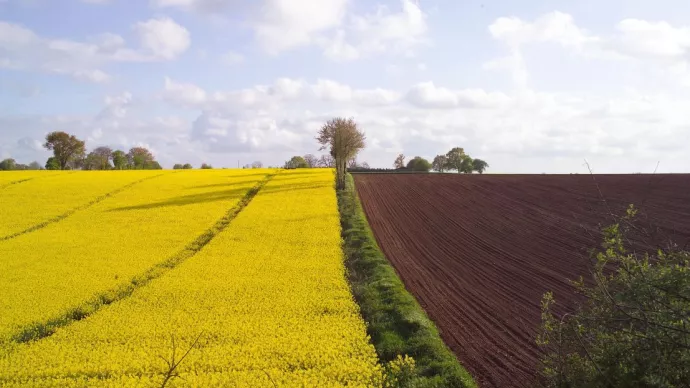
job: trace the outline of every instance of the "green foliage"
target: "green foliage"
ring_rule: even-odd
[[[469,155],[465,155],[463,159],[461,164],[461,168],[459,172],[461,172],[465,174],[471,174],[473,171],[473,160]]]
[[[212,169],[214,168],[210,165],[205,163],[203,163],[200,168],[203,169]]]
[[[59,163],[55,157],[50,157],[47,161],[45,167],[48,170],[60,170],[60,167]]]
[[[173,167],[174,171],[175,170],[183,169],[183,165],[181,164],[175,164]]]
[[[293,156],[290,160],[286,162],[284,168],[289,169],[304,168],[308,168],[309,166],[306,160],[301,156]]]
[[[448,168],[448,159],[446,155],[437,155],[433,160],[432,164],[432,168],[434,171],[443,172]]]
[[[650,255],[627,250],[629,234],[639,232],[633,221],[637,211],[631,206],[621,222],[603,229],[604,240],[601,251],[596,252],[592,286],[581,278],[573,283],[579,292],[587,297],[587,301],[575,312],[559,319],[552,311],[555,302],[552,294],[547,293],[542,300],[542,330],[537,343],[545,349],[543,373],[548,387],[687,387],[690,380],[690,253],[673,247]]]
[[[127,154],[120,150],[117,150],[112,153],[111,157],[113,164],[113,168],[117,170],[124,170],[129,168]]]
[[[11,170],[15,170],[16,168],[16,161],[13,159],[9,158],[0,162],[0,170],[10,171]]]
[[[464,152],[464,148],[456,147],[449,151],[446,155],[439,155],[434,159],[433,166],[435,171],[443,172],[445,170],[453,170],[459,173],[472,174],[475,170],[481,174],[489,167],[488,163],[480,159],[474,159]]]
[[[151,152],[147,149],[143,147],[135,147],[131,149],[127,155],[127,159],[129,168],[137,170],[154,169],[151,168],[154,161],[154,158]]]
[[[420,172],[429,172],[432,166],[431,163],[427,160],[419,156],[416,156],[407,163],[407,169],[410,170]]]
[[[183,165],[182,168],[183,169],[193,169],[193,166],[191,164],[187,163]]]
[[[345,189],[337,191],[348,277],[355,297],[367,324],[367,329],[382,364],[386,365],[388,381],[394,381],[395,387],[434,387],[443,388],[466,387],[476,387],[473,379],[444,344],[434,324],[428,318],[413,296],[407,291],[391,265],[380,250],[370,229],[355,190],[352,178],[348,174]]]
[[[488,163],[480,159],[474,159],[472,162],[472,170],[477,172],[482,175],[484,171],[489,167]]]
[[[145,169],[152,170],[161,170],[163,169],[161,165],[156,161],[155,160],[153,161],[148,163],[145,167]]]
[[[61,170],[65,170],[72,163],[79,163],[79,161],[85,157],[85,142],[78,139],[74,136],[63,132],[50,132],[46,137],[46,142],[44,143],[44,147],[49,150],[53,151],[55,160],[56,160]]]

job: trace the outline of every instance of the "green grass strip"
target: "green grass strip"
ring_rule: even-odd
[[[145,181],[165,175],[165,173],[144,178],[128,184],[117,189],[97,197],[91,201],[74,208],[62,214],[37,224],[30,227],[22,231],[11,234],[0,238],[0,242],[16,238],[22,235],[42,229],[50,225],[61,221],[79,211],[85,210],[119,193]]]
[[[160,277],[186,260],[194,256],[200,251],[217,235],[228,227],[232,221],[251,201],[256,195],[276,174],[267,175],[254,186],[247,191],[240,201],[210,228],[181,250],[164,261],[150,268],[145,272],[136,276],[126,283],[116,288],[100,293],[93,298],[69,310],[65,314],[48,320],[44,322],[36,322],[25,327],[12,336],[12,341],[16,343],[25,343],[42,339],[54,334],[56,330],[93,314],[103,307],[128,297],[136,290],[146,285],[153,280]]]
[[[355,189],[352,176],[348,174],[346,189],[337,192],[341,222],[343,243],[349,279],[353,294],[360,307],[369,335],[381,361],[385,365],[400,355],[410,355],[415,361],[414,377],[408,378],[404,386],[409,387],[439,387],[448,388],[477,386],[468,371],[463,368],[455,356],[443,342],[435,325],[429,318],[413,296],[408,292],[392,266],[381,251],[371,230]]]

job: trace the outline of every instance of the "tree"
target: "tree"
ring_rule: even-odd
[[[645,254],[630,247],[630,237],[650,234],[648,230],[640,228],[634,220],[637,211],[631,205],[626,216],[603,230],[604,241],[600,250],[595,252],[592,281],[587,283],[581,278],[573,284],[586,301],[570,314],[558,316],[553,313],[554,299],[551,293],[545,294],[542,303],[542,330],[536,342],[544,349],[543,374],[547,387],[687,387],[690,380],[690,327],[687,322],[690,312],[690,253],[671,244],[660,244],[658,249]]]
[[[465,153],[463,148],[459,147],[455,147],[446,154],[447,162],[446,168],[449,170],[454,170],[460,173],[464,171],[463,167],[463,163],[465,163],[465,171],[467,166],[466,159],[470,157]],[[471,167],[471,161],[470,164]]]
[[[432,168],[431,163],[427,160],[419,156],[416,156],[408,162],[407,167],[408,171],[409,170],[420,172],[427,172]]]
[[[484,174],[482,173],[489,167],[488,163],[480,159],[474,159],[472,163],[473,166],[472,169],[480,174]]]
[[[304,158],[300,156],[293,156],[290,160],[286,162],[284,168],[289,169],[304,168],[308,168],[308,165]]]
[[[401,169],[405,168],[405,157],[403,154],[399,154],[396,158],[393,165],[395,169]]]
[[[432,164],[432,168],[434,171],[443,172],[447,169],[448,161],[448,159],[446,155],[437,155],[433,160]]]
[[[0,170],[10,171],[11,170],[15,170],[16,168],[16,161],[13,159],[9,158],[0,162]]]
[[[353,169],[358,168],[358,163],[356,158],[352,158],[352,159],[348,161],[347,166],[348,169]]]
[[[370,169],[370,167],[368,163],[366,162],[364,162],[360,164],[359,167],[363,169]]]
[[[148,169],[151,165],[154,160],[154,157],[151,152],[147,149],[143,147],[135,147],[130,149],[129,153],[127,155],[128,163],[132,168],[137,170]]]
[[[187,163],[183,165],[182,168],[183,169],[193,169],[193,166],[191,164]]]
[[[70,162],[84,157],[85,151],[85,142],[78,139],[73,135],[70,135],[64,132],[51,132],[46,136],[46,140],[44,147],[49,150],[53,151],[56,160],[62,171],[67,168]]]
[[[30,163],[28,167],[29,170],[41,170],[44,168],[36,161],[34,161]]]
[[[183,165],[181,164],[175,164],[173,167],[174,171],[175,170],[183,169]]]
[[[203,163],[200,168],[203,169],[213,169],[213,167],[209,164]]]
[[[160,163],[154,160],[147,165],[146,169],[153,170],[162,170],[163,168],[160,164]]]
[[[117,150],[112,153],[111,158],[113,162],[114,169],[119,170],[124,170],[129,168],[129,164],[128,157],[126,153],[120,150]]]
[[[97,163],[97,169],[102,170],[107,170],[112,168],[110,162],[112,159],[113,150],[108,147],[103,146],[97,148],[90,153],[90,155],[93,155],[94,159]]]
[[[81,166],[82,169],[87,170],[98,170],[100,165],[99,164],[98,157],[92,152],[86,156]]]
[[[303,157],[309,168],[313,168],[317,167],[318,163],[318,159],[312,154],[308,154]]]
[[[263,167],[263,163],[260,161],[256,161],[252,163],[251,168],[255,169],[259,169]]]
[[[50,157],[47,161],[45,167],[48,170],[60,170],[60,167],[59,163],[55,157]]]
[[[335,166],[335,160],[330,154],[326,154],[321,156],[318,160],[318,165],[319,167],[328,168],[334,168]]]
[[[465,174],[471,174],[473,171],[473,160],[469,155],[465,155],[461,165],[461,170],[459,171]]]
[[[365,148],[365,142],[366,136],[359,128],[353,118],[335,118],[328,121],[320,130],[316,139],[321,145],[320,150],[330,149],[331,156],[335,159],[336,175],[336,185],[337,189],[344,189],[346,185],[346,166],[347,162],[355,157],[361,149]]]

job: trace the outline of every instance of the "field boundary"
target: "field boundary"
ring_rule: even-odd
[[[83,319],[95,313],[102,308],[108,305],[125,299],[130,296],[133,292],[165,274],[199,252],[220,233],[224,231],[257,194],[278,172],[274,172],[266,175],[245,193],[238,203],[229,210],[210,228],[198,236],[190,243],[178,252],[140,274],[133,277],[130,281],[115,288],[95,295],[92,299],[70,309],[66,313],[43,322],[35,322],[24,327],[11,336],[11,342],[18,343],[25,343],[39,340],[50,336],[55,333],[57,329],[68,326],[72,323]]]
[[[76,213],[87,209],[140,183],[165,175],[168,173],[163,173],[138,180],[107,193],[97,197],[89,202],[73,208],[62,214],[34,225],[22,231],[1,237],[0,238],[0,242],[16,238],[28,233],[34,232],[61,221]]]
[[[412,295],[408,292],[392,266],[380,249],[368,222],[355,188],[352,176],[347,174],[346,189],[337,192],[347,273],[352,292],[359,306],[363,317],[367,324],[367,330],[381,362],[384,365],[402,355],[411,356],[415,361],[415,372],[408,386],[460,388],[477,387],[475,381],[441,339],[438,330]]]

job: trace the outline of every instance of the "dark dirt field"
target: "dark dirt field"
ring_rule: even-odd
[[[563,311],[569,310],[579,298],[566,280],[589,274],[589,251],[600,246],[600,226],[614,223],[608,212],[622,216],[627,205],[633,202],[640,210],[639,220],[651,233],[639,247],[661,244],[671,238],[680,245],[690,242],[690,175],[481,175],[430,174],[426,175],[354,174],[356,186],[370,224],[382,249],[410,290],[440,329],[444,340],[482,387],[529,387],[536,376],[539,354],[535,339],[540,320],[540,301],[544,292],[552,290]]]

